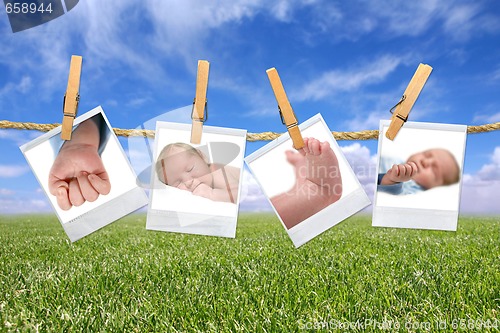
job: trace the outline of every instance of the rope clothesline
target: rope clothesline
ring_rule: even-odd
[[[41,124],[29,122],[13,122],[5,120],[0,120],[0,129],[37,130],[43,132],[47,132],[61,125],[57,123],[51,124]],[[350,132],[332,132],[332,133],[336,140],[366,140],[377,139],[379,135],[379,130],[362,130],[364,131]],[[128,129],[112,128],[117,136],[130,137],[141,137],[154,138],[155,132],[154,130],[144,130]],[[262,132],[260,133],[247,133],[247,141],[251,142],[260,141],[271,141],[282,135],[282,133],[270,132]],[[500,122],[474,126],[467,126],[467,134],[488,132],[500,130]]]

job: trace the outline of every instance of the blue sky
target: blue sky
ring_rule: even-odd
[[[83,55],[80,114],[101,104],[113,127],[133,128],[161,114],[190,104],[194,96],[197,60],[206,58],[211,64],[208,93],[209,119],[206,125],[245,128],[250,132],[285,131],[278,115],[276,102],[265,71],[272,66],[277,68],[299,122],[320,112],[332,131],[353,131],[378,128],[379,120],[390,118],[388,110],[398,101],[419,63],[428,63],[434,69],[409,118],[413,121],[475,125],[500,121],[500,4],[497,0],[474,1],[445,0],[401,1],[323,1],[319,0],[275,1],[252,0],[216,2],[131,0],[110,1],[82,0],[75,8],[63,16],[38,27],[12,34],[6,12],[0,9],[0,119],[21,122],[53,123],[61,121],[62,97],[65,91],[71,54]],[[500,197],[500,131],[491,133],[468,135],[460,210],[464,213],[500,213],[496,198]],[[51,211],[49,205],[18,147],[39,135],[36,131],[0,130],[0,213]],[[341,146],[355,171],[373,169],[377,152],[377,140],[365,141],[340,141]],[[250,173],[246,173],[244,183],[248,198],[242,202],[242,210],[270,209]],[[373,194],[373,175],[359,172],[360,180],[369,194]],[[262,142],[247,144],[247,155],[266,143]]]

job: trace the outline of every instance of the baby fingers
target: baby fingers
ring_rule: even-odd
[[[409,176],[413,177],[413,176],[417,174],[419,170],[417,164],[414,162],[409,162],[406,164],[410,170],[409,171]]]
[[[397,165],[393,165],[393,166],[390,171],[390,172],[394,177],[398,178],[394,180],[400,181],[404,181],[409,180],[414,173],[416,173],[416,169],[414,169],[412,165],[406,164],[399,164]]]
[[[98,175],[93,174],[89,174],[88,178],[91,184],[96,191],[101,194],[105,195],[109,194],[109,193],[111,189],[111,185],[108,177],[106,172],[104,172]]]
[[[413,170],[412,166],[408,164],[403,164],[399,166],[402,168],[401,175],[401,176],[405,176],[403,177],[408,178],[412,176]]]
[[[69,197],[70,201],[73,206],[81,206],[85,201],[85,200],[81,192],[81,190],[76,177],[70,181],[69,186]]]
[[[88,173],[84,172],[83,172],[78,176],[78,180],[82,195],[86,201],[92,202],[96,201],[99,195],[99,194],[94,188],[91,184],[88,177]]]
[[[66,185],[66,187],[60,186],[55,192],[55,193],[57,200],[58,206],[63,210],[69,210],[72,206],[68,196],[68,189]]]

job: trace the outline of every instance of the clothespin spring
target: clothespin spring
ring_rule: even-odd
[[[287,130],[293,127],[299,126],[298,125],[298,121],[295,122],[288,125],[286,125],[282,112],[280,107],[278,106],[279,113],[281,120],[282,124],[286,126],[287,128]]]
[[[393,114],[393,110],[399,105],[406,99],[406,95],[403,94],[401,98],[397,104],[392,107],[389,111],[392,115]],[[404,122],[407,122],[408,118],[408,116],[405,117],[399,114],[396,114],[395,116],[400,119]]]
[[[203,123],[208,119],[208,101],[209,100],[205,99],[204,112],[203,118],[201,119],[194,119],[193,115],[193,111],[191,114],[191,119],[199,121]],[[196,102],[196,96],[193,100],[193,110]]]
[[[64,94],[63,101],[63,116],[67,116],[69,117],[76,118],[76,113],[77,112],[73,113],[64,112],[64,110],[66,99],[66,94]],[[78,107],[80,99],[80,94],[77,94],[76,99],[76,109],[77,111]]]
[[[278,104],[278,108],[281,121],[283,125],[287,125],[286,124],[284,120],[284,118],[280,107]]]

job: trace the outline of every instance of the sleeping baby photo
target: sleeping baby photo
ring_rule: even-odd
[[[449,150],[441,148],[433,148],[412,154],[405,162],[398,162],[386,157],[381,156],[380,167],[384,172],[378,175],[377,189],[388,193],[405,195],[417,193],[441,186],[445,186],[459,183],[461,170],[459,165],[455,157]]]
[[[393,142],[385,137],[390,121],[382,121],[379,136],[379,154],[373,217],[373,226],[386,226],[441,230],[456,230],[460,197],[460,188],[465,148],[466,126],[458,125],[407,122],[400,130]]]
[[[238,196],[238,192],[240,175],[241,170],[237,167],[215,163],[210,163],[207,154],[203,153],[201,149],[195,148],[189,144],[179,142],[169,144],[163,148],[156,162],[155,167],[157,175],[160,181],[165,184],[183,190],[188,191],[195,195],[200,196],[215,201],[228,202],[235,203]]]
[[[197,145],[190,143],[191,124],[157,122],[154,150],[153,171],[151,175],[151,189],[150,202],[146,229],[228,237],[234,237],[235,233],[241,185],[241,178],[246,140],[246,131],[244,130],[204,126],[201,143]]]

